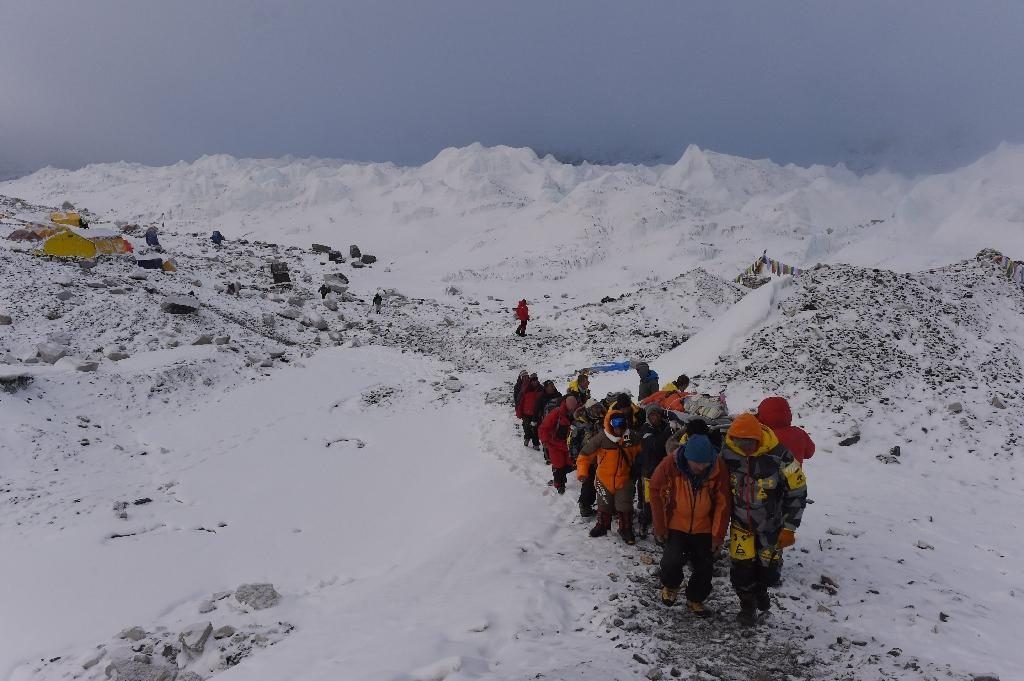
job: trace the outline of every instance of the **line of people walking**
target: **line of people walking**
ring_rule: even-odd
[[[638,404],[629,393],[610,393],[600,400],[591,396],[588,373],[582,372],[569,383],[563,395],[552,380],[541,382],[536,373],[521,372],[512,393],[517,415],[522,424],[524,446],[541,450],[552,471],[551,486],[562,495],[573,471],[580,484],[579,515],[596,519],[588,534],[595,539],[613,531],[629,546],[651,535],[661,549],[661,601],[668,606],[676,605],[682,590],[688,611],[701,618],[711,614],[705,604],[712,591],[712,564],[728,541],[731,583],[739,601],[738,621],[744,626],[755,626],[759,613],[771,609],[769,588],[780,583],[783,550],[793,545],[806,503],[807,487],[802,463],[814,455],[814,442],[804,430],[794,425],[788,400],[777,396],[763,399],[756,412],[728,417],[723,399],[689,392],[690,380],[684,374],[658,389],[658,376],[646,362],[634,364],[640,380]],[[690,565],[690,576],[683,588],[685,566]]]

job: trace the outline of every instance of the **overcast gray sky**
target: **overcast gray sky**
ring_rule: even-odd
[[[1024,3],[1017,0],[681,1],[519,0],[0,0],[0,170],[118,160],[164,163],[220,152],[243,156],[295,155],[421,163],[448,145],[506,144],[601,161],[675,161],[688,143],[729,153],[799,163],[845,161],[857,169],[881,162],[910,172],[960,164],[1007,140],[1024,140]]]

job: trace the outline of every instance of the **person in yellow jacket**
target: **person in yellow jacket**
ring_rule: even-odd
[[[728,471],[732,505],[730,535],[731,581],[740,601],[739,623],[749,627],[756,623],[756,610],[766,611],[771,607],[767,588],[778,581],[782,549],[795,543],[795,531],[799,527],[806,502],[807,488],[804,473],[792,453],[782,446],[773,431],[760,423],[754,415],[749,413],[738,416],[729,428],[722,450],[722,459]]]
[[[581,482],[587,478],[592,466],[596,466],[595,489],[597,494],[598,514],[597,522],[590,532],[591,537],[605,536],[610,528],[613,513],[617,513],[619,518],[618,533],[627,544],[635,544],[632,507],[635,482],[633,475],[634,462],[641,449],[640,443],[630,428],[631,414],[621,411],[611,411],[606,418],[604,430],[587,441],[577,459],[577,477]]]

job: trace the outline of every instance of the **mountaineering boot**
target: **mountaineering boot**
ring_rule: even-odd
[[[608,512],[598,512],[597,517],[597,522],[594,527],[590,530],[589,537],[598,537],[605,536],[610,528],[611,524],[611,514]]]
[[[771,601],[767,589],[756,592],[755,599],[757,609],[763,612],[767,612],[771,606]]]
[[[699,618],[707,618],[713,613],[706,608],[702,602],[696,601],[687,601],[687,610]]]
[[[595,511],[593,507],[585,504],[579,504],[579,508],[580,516],[583,518],[591,517],[595,515]]]
[[[637,542],[634,534],[632,518],[632,511],[627,512],[623,512],[619,514],[618,532],[620,536],[628,545],[633,545]]]
[[[661,590],[661,601],[667,606],[671,606],[675,605],[680,589],[663,586]]]
[[[737,615],[737,620],[740,625],[746,627],[751,627],[756,625],[756,604],[754,594],[740,594],[740,610]]]

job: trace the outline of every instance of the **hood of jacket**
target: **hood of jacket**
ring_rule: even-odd
[[[725,440],[725,444],[731,451],[740,456],[749,456],[754,457],[761,456],[770,452],[779,446],[779,441],[772,429],[762,424],[760,444],[757,450],[753,453],[749,455],[742,451],[735,443],[731,436],[726,435]]]
[[[763,424],[771,428],[775,428],[788,427],[792,425],[792,414],[790,406],[787,400],[782,397],[769,397],[762,401],[758,407],[757,414],[757,418]]]

